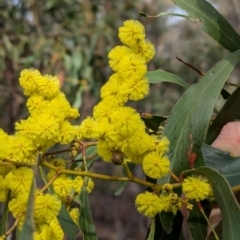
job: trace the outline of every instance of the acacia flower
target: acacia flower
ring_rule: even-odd
[[[148,40],[142,40],[144,41],[139,41],[139,43],[132,49],[133,51],[134,52],[147,63],[148,62],[152,59],[155,54],[155,52],[154,45]]]
[[[109,61],[109,65],[112,69],[112,70],[117,72],[118,70],[118,65],[122,58],[127,55],[132,53],[131,49],[129,47],[125,46],[117,46],[111,50],[108,55]]]
[[[126,79],[134,81],[142,79],[145,75],[147,71],[147,67],[144,61],[145,60],[143,60],[135,54],[131,54],[122,58],[122,59],[119,63],[119,69],[118,71],[124,79]]]
[[[46,223],[50,223],[58,214],[60,210],[61,206],[61,203],[57,196],[52,194],[53,195],[46,193],[48,194],[40,194],[35,197],[34,213],[34,217],[36,221],[40,224]]]
[[[79,225],[79,220],[80,212],[79,208],[72,208],[69,213],[70,217],[72,218],[76,225]]]
[[[139,21],[135,20],[127,20],[123,22],[123,26],[120,26],[118,35],[122,43],[128,46],[134,46],[139,41],[143,40],[145,37],[145,29],[144,27]]]
[[[194,200],[198,202],[207,198],[212,191],[211,185],[209,183],[207,178],[203,176],[199,175],[201,176],[193,176],[185,178],[182,184],[182,191],[187,199]]]
[[[22,167],[14,169],[6,175],[5,179],[6,185],[7,183],[7,188],[11,190],[13,194],[17,194],[20,192],[28,192],[30,188],[32,182],[33,174],[33,170],[29,168],[25,167]]]
[[[140,193],[137,197],[135,201],[135,205],[138,211],[139,212],[146,216],[151,217],[153,217],[162,210],[163,206],[159,198],[156,194],[148,192],[144,192],[146,193]]]
[[[170,162],[167,156],[158,154],[157,152],[153,151],[152,151],[145,156],[143,160],[143,169],[146,175],[155,179],[161,178],[165,176],[170,170]]]

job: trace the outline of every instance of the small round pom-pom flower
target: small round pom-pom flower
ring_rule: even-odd
[[[87,118],[83,120],[83,121],[79,127],[77,133],[77,138],[82,139],[86,138],[89,139],[98,139],[99,137],[99,135],[97,123],[92,117],[87,117]]]
[[[139,212],[148,217],[153,217],[162,210],[162,206],[161,202],[158,196],[153,193],[147,192],[146,192],[138,195],[135,201],[135,205],[138,211]]]
[[[140,41],[133,50],[136,54],[137,54],[143,59],[144,59],[145,62],[149,62],[153,57],[155,55],[155,51],[154,46],[149,40],[142,40],[144,41]]]
[[[124,79],[128,79],[134,81],[142,79],[145,75],[147,71],[147,67],[144,61],[136,55],[135,54],[131,54],[124,57],[122,59],[119,64],[119,71],[118,71]]]
[[[123,24],[124,25],[119,28],[119,32],[118,35],[122,43],[128,46],[134,46],[139,41],[143,40],[145,37],[145,31],[144,27],[139,21],[135,20],[128,20],[123,23]]]
[[[24,95],[26,95],[28,96],[34,93],[35,92],[37,92],[38,85],[36,83],[40,81],[42,77],[39,71],[35,69],[25,69],[21,71],[19,81],[20,85],[23,87],[24,91]]]
[[[153,152],[148,153],[144,158],[143,161],[143,169],[146,175],[147,175],[152,178],[156,179],[164,177],[170,170],[170,162],[167,156],[159,155],[158,153],[153,151]]]
[[[149,90],[149,82],[147,78],[144,78],[133,81],[130,81],[127,83],[127,87],[131,89],[131,90],[128,96],[130,100],[137,101],[142,99],[148,94]]]
[[[8,189],[12,190],[12,194],[16,194],[20,192],[28,192],[30,188],[32,180],[33,174],[33,170],[29,168],[25,167],[21,167],[21,168],[14,169],[6,175],[5,180]]]
[[[185,178],[182,184],[182,191],[185,195],[185,197],[191,200],[194,200],[198,202],[207,198],[212,191],[211,186],[206,178],[202,176],[196,176],[194,177],[189,177]]]
[[[78,224],[79,226],[79,219],[80,213],[79,208],[72,208],[69,213],[69,214],[77,226]]]
[[[0,202],[5,202],[7,198],[8,191],[6,183],[4,180],[2,175],[0,175],[0,184],[1,182],[0,187]]]
[[[94,182],[90,177],[87,183],[86,189],[89,195],[90,192],[91,193],[94,188]]]
[[[42,224],[47,222],[48,223],[49,223],[57,216],[59,212],[61,207],[61,203],[59,199],[58,199],[56,195],[46,194],[41,194],[36,196],[35,200],[34,213],[34,217],[38,223]]]
[[[112,70],[117,72],[118,70],[118,65],[122,58],[127,55],[130,54],[131,54],[131,52],[130,48],[129,48],[125,46],[117,46],[111,50],[108,55],[109,61],[109,65],[112,69]]]
[[[69,178],[65,175],[64,174],[60,176],[53,182],[53,186],[54,192],[62,199],[60,200],[66,201],[67,197],[70,195],[73,190],[73,180]],[[48,173],[51,174],[51,172]]]

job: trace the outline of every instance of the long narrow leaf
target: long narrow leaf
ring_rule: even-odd
[[[93,221],[90,207],[89,203],[88,194],[86,187],[86,184],[87,178],[85,178],[84,181],[80,196],[81,208],[81,212],[79,220],[79,224],[84,235],[84,240],[96,240],[98,239],[96,233],[95,227]]]
[[[229,23],[210,3],[205,0],[172,0],[175,4],[190,14],[191,17],[195,19],[195,23],[199,25],[199,27],[226,49],[232,52],[240,48],[240,37],[238,34]]]
[[[193,152],[198,155],[194,164],[196,166],[194,167],[204,165],[204,163],[201,152],[201,147],[206,135],[209,123],[211,118],[215,103],[226,80],[236,64],[240,61],[240,49],[222,60],[209,70],[199,83],[193,85],[184,93],[182,97],[177,103],[172,110],[164,128],[163,135],[167,137],[170,141],[170,147],[169,156],[171,163],[171,168],[174,173],[178,175],[184,170],[189,169],[189,163],[187,158],[189,152]]]
[[[186,82],[176,75],[173,74],[162,70],[157,70],[153,71],[148,71],[146,75],[146,76],[151,84],[154,84],[162,82],[169,82],[177,84],[185,88],[188,88],[189,86]]]
[[[197,169],[196,168],[196,172],[203,174],[207,176],[212,186],[213,191],[215,200],[216,200],[221,210],[222,218],[222,239],[239,239],[240,233],[240,208],[230,187],[230,186],[224,177],[214,170],[210,168],[206,167],[201,167]]]

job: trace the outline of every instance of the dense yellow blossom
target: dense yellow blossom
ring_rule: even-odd
[[[122,43],[128,46],[133,46],[137,44],[137,43],[145,38],[145,31],[144,27],[139,21],[133,20],[125,20],[127,21],[123,22],[123,26],[120,27],[118,35]]]
[[[146,192],[138,195],[135,201],[135,204],[138,211],[144,215],[148,217],[153,217],[158,213],[162,211],[163,207],[163,206],[159,198],[156,194],[148,192]]]
[[[80,212],[79,208],[72,208],[69,213],[70,217],[72,218],[76,225],[79,225],[79,220]]]
[[[7,184],[7,188],[11,190],[14,195],[18,194],[20,192],[28,192],[30,188],[30,186],[32,182],[33,174],[33,170],[29,168],[25,167],[19,167],[21,168],[16,168],[14,169],[5,176],[5,180]]]
[[[27,206],[28,196],[29,192],[25,191],[24,192],[20,192],[17,196],[18,197],[12,198],[12,199],[9,203],[8,207],[10,212],[12,213],[13,217],[15,217],[15,218],[24,213],[25,213]]]
[[[135,101],[142,100],[148,94],[149,90],[149,84],[148,79],[144,77],[144,78],[133,81],[134,80],[128,81],[128,83],[126,83],[127,87],[127,88],[131,89],[128,96],[130,101],[131,100]]]
[[[82,188],[83,184],[83,180],[81,176],[78,176],[74,178],[73,183],[73,188],[76,194],[77,192],[79,194]]]
[[[119,106],[123,106],[128,100],[128,96],[132,89],[128,88],[127,84],[123,84],[125,83],[122,81],[120,82],[118,78],[119,74],[116,74],[115,72],[114,77],[110,77],[109,81],[101,88],[101,98],[105,100],[110,102],[112,101],[116,101]]]
[[[147,67],[144,61],[145,60],[143,60],[135,54],[131,54],[124,57],[122,59],[119,63],[119,67],[118,71],[121,75],[123,78],[128,79],[134,81],[142,79],[145,75],[147,71]]]
[[[90,178],[89,177],[86,188],[88,193],[91,193],[94,188],[94,181]]]
[[[63,174],[57,178],[53,183],[53,187],[54,191],[61,199],[61,200],[65,202],[69,196],[70,196],[73,191],[73,180],[69,178],[69,177],[64,174]]]
[[[33,94],[37,92],[37,88],[38,88],[37,82],[40,82],[42,77],[39,71],[35,69],[24,69],[24,70],[20,72],[20,76],[19,81],[20,85],[22,86],[24,90],[24,94],[28,96]]]
[[[98,125],[96,121],[92,118],[91,117],[87,117],[87,118],[83,120],[83,121],[79,127],[76,133],[78,139],[98,139],[99,137]]]
[[[152,178],[156,179],[164,177],[170,170],[170,162],[167,156],[163,155],[159,155],[157,152],[153,151],[153,152],[148,153],[144,158],[142,167],[146,175],[147,175]]]
[[[155,52],[154,45],[148,40],[141,40],[143,41],[139,41],[137,45],[133,48],[133,52],[135,53],[146,62],[148,62],[152,59],[155,54]]]
[[[2,175],[0,175],[0,202],[5,202],[7,198],[7,195],[8,191],[6,181],[4,181],[4,179]]]
[[[119,107],[118,103],[115,101],[110,101],[112,102],[106,101],[102,101],[96,105],[93,110],[93,115],[94,117],[98,122],[103,121],[107,121],[112,118],[111,117],[112,113]]]
[[[113,69],[111,70],[118,71],[118,65],[122,58],[127,55],[132,53],[131,49],[126,46],[117,46],[111,50],[108,55],[109,61],[109,66]]]
[[[34,233],[34,240],[61,240],[64,238],[64,234],[62,230],[60,225],[59,224],[57,219],[56,218],[49,224],[45,224],[41,225],[39,230]]]
[[[58,142],[61,144],[67,144],[74,140],[77,131],[77,127],[71,124],[67,121],[63,121],[59,126],[59,130],[57,136]]]
[[[36,195],[34,203],[34,217],[38,224],[49,223],[57,216],[59,212],[61,207],[61,203],[57,196],[52,194],[53,195],[46,193],[48,194],[43,194],[39,193],[41,194]]]
[[[191,200],[200,201],[206,199],[212,191],[211,186],[208,181],[208,179],[202,176],[191,176],[193,177],[189,177],[185,178],[182,184],[182,191],[185,195],[185,197]]]

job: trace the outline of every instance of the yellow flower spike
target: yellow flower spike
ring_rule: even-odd
[[[111,76],[109,80],[101,89],[101,98],[108,102],[115,101],[116,101],[119,106],[123,106],[128,100],[128,96],[132,89],[128,88],[126,84],[124,84],[124,82],[120,75],[121,74],[114,74]]]
[[[16,218],[20,215],[26,211],[28,198],[28,191],[22,191],[15,197],[11,199],[8,206],[9,210],[12,214],[14,218]]]
[[[170,162],[167,156],[163,155],[159,155],[157,152],[153,151],[154,152],[151,152],[144,157],[143,164],[143,169],[146,175],[147,175],[152,178],[156,179],[164,177],[170,170]]]
[[[75,223],[75,224],[79,226],[79,220],[80,212],[79,208],[72,208],[69,213],[69,214]]]
[[[22,168],[18,168],[14,169],[5,176],[5,183],[7,184],[7,188],[11,190],[12,192],[12,194],[16,195],[20,192],[28,192],[30,188],[32,180],[33,174],[33,170],[29,168],[25,167],[20,167]]]
[[[141,193],[137,196],[135,201],[135,205],[138,211],[139,212],[148,217],[153,217],[157,214],[161,212],[162,208],[162,204],[159,198],[156,194],[148,192],[144,192],[146,193]]]
[[[25,69],[21,71],[20,74],[19,82],[21,86],[22,86],[24,90],[24,94],[28,96],[32,94],[37,92],[38,85],[35,83],[41,81],[42,76],[41,75],[39,71],[35,69]]]
[[[32,114],[34,112],[39,111],[43,111],[47,106],[48,108],[49,101],[44,99],[45,98],[38,94],[32,94],[28,99],[26,105],[30,114]]]
[[[144,27],[139,21],[135,20],[127,20],[123,22],[123,26],[120,27],[118,35],[122,43],[128,46],[133,46],[137,44],[137,43],[145,38],[145,29]]]
[[[34,218],[38,224],[50,223],[59,213],[61,207],[61,203],[57,196],[53,194],[47,194],[49,193],[45,194],[39,194],[35,196],[34,214]]]
[[[2,175],[0,175],[0,184],[1,182],[0,187],[0,202],[5,202],[7,198],[8,191],[6,181],[4,181],[4,179]],[[2,167],[2,166],[0,167],[1,169]]]
[[[88,194],[90,194],[94,188],[94,182],[90,177],[87,183],[87,186],[86,186]]]
[[[119,63],[119,69],[118,71],[124,79],[128,79],[132,81],[135,81],[143,78],[147,72],[147,67],[144,61],[135,54],[131,54],[124,57],[122,59]]]
[[[141,78],[143,79],[139,79],[132,81],[134,80],[130,80],[126,83],[126,87],[130,89],[132,90],[130,91],[128,96],[129,98],[129,100],[138,101],[143,99],[148,94],[149,90],[149,82],[147,78]]]
[[[61,144],[67,144],[74,140],[74,139],[76,135],[77,130],[76,126],[73,125],[66,121],[62,122],[59,126],[58,137],[58,142]]]
[[[76,135],[78,139],[98,139],[99,137],[98,124],[93,118],[88,116],[87,118],[83,120],[81,124],[78,128],[76,132]]]
[[[108,55],[109,61],[109,65],[112,69],[112,70],[117,72],[118,70],[118,65],[122,58],[127,55],[132,53],[131,49],[129,47],[123,46],[117,46],[115,47],[110,51]]]
[[[61,174],[53,183],[53,188],[55,193],[60,197],[62,201],[65,201],[68,196],[73,192],[73,180],[69,178],[65,174]],[[50,171],[49,175],[51,173]]]
[[[155,49],[153,44],[148,40],[142,40],[144,41],[139,41],[139,43],[135,46],[133,46],[135,47],[131,50],[135,53],[147,63],[148,62],[154,57],[155,53]]]
[[[79,194],[82,188],[83,184],[83,180],[81,176],[76,176],[78,177],[74,178],[73,183],[73,188],[76,194],[77,192]]]
[[[208,179],[203,176],[196,176],[194,177],[193,176],[185,178],[182,184],[182,191],[187,199],[194,200],[198,202],[207,198],[209,198],[208,197],[212,190],[211,191],[211,186],[208,181]]]

